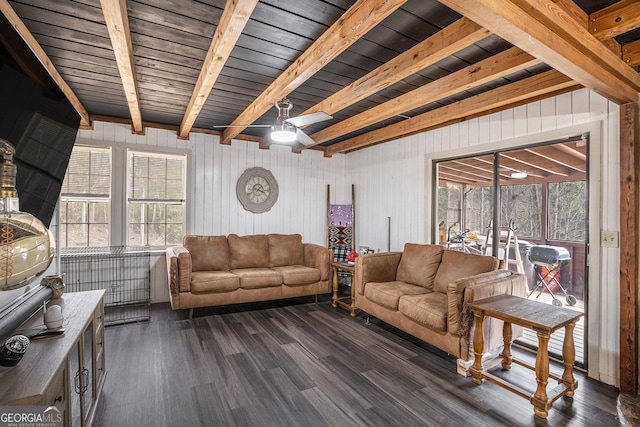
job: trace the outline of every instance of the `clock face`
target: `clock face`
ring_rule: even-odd
[[[278,184],[271,172],[263,168],[255,167],[246,170],[240,177],[237,182],[236,191],[238,199],[244,208],[248,211],[256,213],[262,213],[268,211],[276,202],[278,195]]]
[[[246,185],[245,189],[247,196],[249,200],[255,203],[262,203],[266,201],[270,193],[270,188],[269,184],[266,179],[261,176],[254,176],[249,179]]]

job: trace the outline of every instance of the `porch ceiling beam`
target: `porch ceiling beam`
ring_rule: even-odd
[[[434,128],[457,119],[461,120],[479,113],[510,106],[515,103],[558,91],[576,85],[571,79],[554,70],[524,79],[445,106],[419,115],[403,121],[329,146],[325,151],[326,156],[362,148],[372,145]]]
[[[307,114],[320,111],[333,114],[374,94],[409,76],[418,72],[489,36],[490,32],[467,18],[461,18],[412,48],[400,54],[384,64],[302,113]]]
[[[630,67],[624,67],[622,59],[611,51],[592,35],[566,11],[552,0],[439,0],[444,4],[488,29],[586,87],[617,103],[638,102],[640,87],[640,75]]]
[[[138,89],[128,17],[126,0],[100,0],[101,5],[115,57],[132,121],[132,125],[133,131],[137,134],[143,134],[143,128]]]
[[[510,49],[490,57],[425,85],[336,124],[328,127],[312,135],[312,139],[319,144],[406,112],[462,92],[471,88],[481,86],[489,82],[540,63],[539,60],[517,48]]]
[[[538,149],[525,149],[524,151],[533,155],[532,159],[535,165],[538,162],[547,162],[552,164],[556,164],[561,167],[568,168],[582,173],[586,173],[584,161],[580,162],[574,157],[564,152],[555,151],[552,153],[545,153]]]
[[[0,0],[0,10],[29,47],[39,61],[69,101],[81,118],[80,125],[83,128],[91,128],[91,122],[87,111],[71,88],[59,73],[48,56],[32,34],[10,5],[7,0]]]
[[[247,125],[252,123],[261,116],[278,101],[293,91],[383,20],[407,1],[405,0],[359,0],[348,10],[329,28],[278,77],[270,84],[268,88],[251,103],[230,125],[239,127],[228,127],[223,133],[220,143],[229,144],[232,138],[240,134]]]
[[[589,32],[595,37],[599,39],[609,39],[634,29],[640,27],[640,3],[636,0],[622,0],[610,6],[589,15]]]
[[[192,94],[181,123],[178,135],[180,139],[186,139],[195,121],[202,109],[221,71],[259,0],[227,0],[225,7],[215,32]]]

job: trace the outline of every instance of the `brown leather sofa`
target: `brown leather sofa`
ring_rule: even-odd
[[[231,233],[229,236],[202,236],[188,235],[183,238],[183,245],[170,247],[166,251],[166,256],[171,305],[174,310],[189,309],[191,318],[193,308],[295,297],[327,293],[331,292],[330,273],[330,265],[331,253],[329,249],[315,244],[303,243],[301,235],[297,234],[287,235],[278,234],[239,236]]]
[[[458,358],[458,372],[465,375],[473,361],[472,333],[473,317],[466,306],[469,302],[500,294],[508,294],[526,297],[527,284],[525,275],[506,270],[498,270],[499,260],[493,257],[470,254],[452,250],[445,250],[441,246],[407,243],[402,252],[368,254],[356,258],[355,266],[356,306],[363,311],[404,331]],[[502,322],[486,317],[483,327],[485,335],[485,352],[502,346]],[[514,328],[514,339],[522,334],[521,328]]]

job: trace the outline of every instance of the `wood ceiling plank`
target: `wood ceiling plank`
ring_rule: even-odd
[[[636,66],[640,65],[640,40],[634,42],[628,43],[622,46],[622,60],[631,66]]]
[[[463,49],[488,36],[489,32],[472,21],[462,18],[412,48],[405,51],[386,63],[304,112],[302,114],[324,111],[328,114],[333,114],[421,70]]]
[[[589,15],[589,32],[598,39],[609,39],[634,29],[640,27],[640,2],[637,0],[622,0],[610,6]]]
[[[435,81],[354,116],[311,135],[317,145],[354,131],[436,101],[441,100],[474,87],[481,86],[491,81],[520,70],[527,68],[542,62],[517,48],[512,48]]]
[[[40,62],[69,101],[81,118],[80,126],[84,128],[91,127],[90,117],[87,111],[76,95],[68,84],[62,77],[41,46],[23,22],[10,5],[7,0],[0,0],[0,10],[29,47]]]
[[[553,70],[520,81],[503,86],[419,115],[393,125],[388,126],[329,146],[325,152],[326,156],[362,148],[385,141],[398,138],[433,128],[453,120],[461,120],[473,115],[506,106],[575,85],[572,80],[557,71]]]
[[[591,89],[616,103],[639,102],[640,77],[631,67],[622,67],[623,61],[607,48],[552,0],[519,0],[515,2],[508,0],[440,0],[445,4],[538,58],[575,81]]]
[[[278,101],[289,94],[312,76],[371,29],[403,4],[406,0],[359,0],[326,31],[304,52],[257,98],[233,121],[232,125],[251,124]],[[221,143],[229,144],[232,138],[242,132],[243,128],[234,127],[226,129],[221,139]]]
[[[143,134],[142,116],[140,108],[139,96],[134,61],[132,44],[127,11],[126,0],[100,0],[107,28],[111,41],[119,71],[132,122],[133,131],[137,134]]]

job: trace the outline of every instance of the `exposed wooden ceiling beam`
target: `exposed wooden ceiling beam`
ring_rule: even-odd
[[[472,21],[465,18],[461,18],[412,48],[402,53],[304,112],[301,114],[309,114],[314,112],[323,111],[329,114],[333,114],[370,96],[415,73],[489,36],[490,32]]]
[[[222,69],[259,0],[227,0],[225,7],[213,37],[193,92],[181,123],[178,137],[185,140],[209,95]]]
[[[91,124],[88,112],[87,111],[71,88],[59,73],[43,49],[29,30],[10,5],[7,0],[0,0],[0,10],[29,47],[63,93],[80,116],[81,119],[80,126],[84,128],[90,128]]]
[[[438,126],[456,119],[462,119],[489,110],[510,105],[517,102],[557,91],[575,85],[572,80],[557,71],[553,70],[509,84],[419,115],[401,122],[331,145],[325,151],[326,156],[362,148],[382,142],[434,128]]]
[[[599,39],[609,39],[634,29],[640,27],[640,2],[637,0],[622,0],[610,6],[589,15],[589,32],[595,37]]]
[[[348,10],[328,29],[277,78],[270,84],[268,88],[249,105],[230,125],[234,126],[251,124],[277,102],[302,84],[394,11],[406,2],[406,0],[359,0]],[[243,127],[232,127],[225,130],[220,143],[229,144],[232,138],[242,132]]]
[[[480,86],[504,76],[540,63],[541,61],[524,52],[518,48],[513,48],[471,65],[377,106],[326,128],[312,135],[312,139],[318,144],[340,137],[354,131],[436,101],[443,99],[472,88]]]
[[[582,27],[588,30],[589,28],[589,17],[586,12],[581,9],[573,0],[556,0],[556,4],[564,10],[568,14]],[[606,39],[601,39],[601,42],[617,56],[621,58],[622,51],[621,46],[614,38],[610,38]]]
[[[622,60],[631,66],[636,66],[640,65],[640,40],[634,42],[626,44],[622,47]]]
[[[606,47],[552,0],[520,0],[516,2],[508,0],[439,0],[444,4],[471,19],[515,45],[535,56],[572,79],[617,103],[638,102],[640,87],[640,76],[630,67],[621,66],[622,60]]]
[[[132,46],[126,2],[126,0],[100,0],[101,5],[110,38],[128,106],[132,122],[133,131],[138,134],[143,134],[142,120]]]

